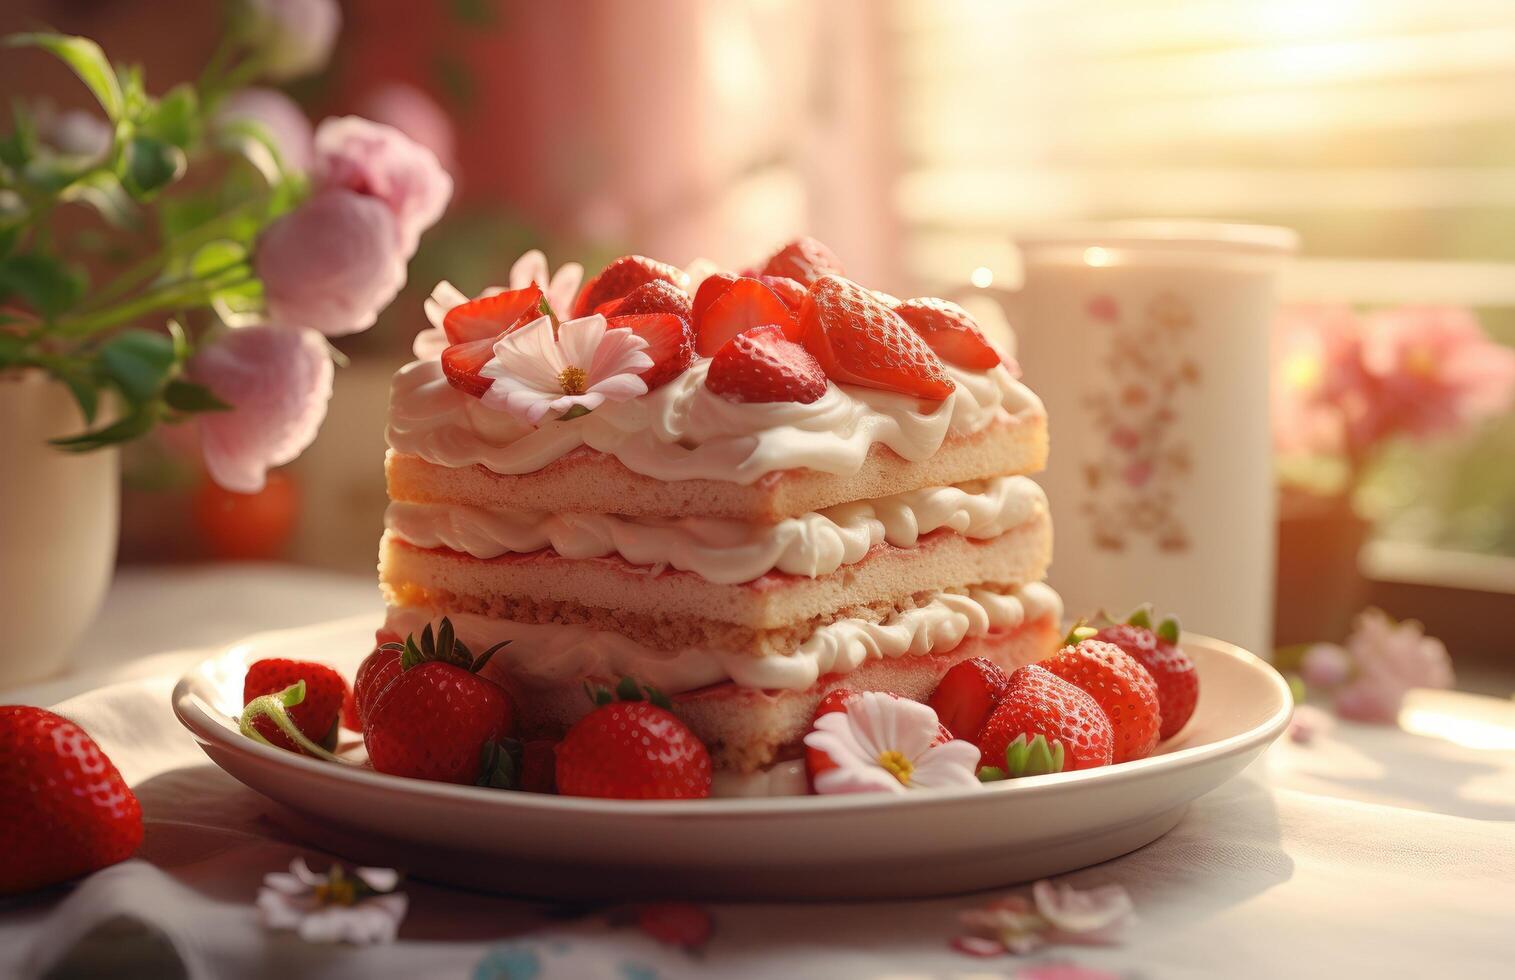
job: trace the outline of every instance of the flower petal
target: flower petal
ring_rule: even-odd
[[[549,287],[548,264],[545,254],[538,249],[531,249],[520,256],[512,266],[508,281],[511,290],[518,290],[535,281],[544,291]]]
[[[572,309],[573,303],[583,279],[584,269],[579,263],[571,262],[560,267],[552,277],[550,284],[544,287],[549,305],[556,315],[564,315]]]
[[[1066,884],[1058,885],[1044,878],[1032,886],[1032,896],[1038,912],[1049,921],[1058,932],[1064,936],[1097,935],[1125,924],[1133,918],[1134,908],[1130,895],[1122,886],[1113,884],[1082,891]]]
[[[231,330],[193,356],[186,371],[190,379],[208,387],[219,399],[232,406],[232,411],[204,413],[200,418],[202,449],[208,471],[218,484],[236,492],[253,493],[263,488],[267,469],[292,461],[313,441],[324,419],[332,390],[334,369],[324,340],[314,331],[271,323]]]
[[[593,358],[586,367],[590,387],[616,375],[641,372],[652,366],[654,360],[646,353],[647,341],[627,328],[614,328],[606,331],[596,347]]]
[[[566,361],[558,343],[554,339],[550,319],[544,316],[502,337],[494,346],[494,356],[481,371],[482,376],[494,378],[509,376],[517,378],[535,390],[556,395],[562,393],[558,378],[570,362]]]
[[[603,315],[593,314],[589,316],[563,322],[558,329],[559,343],[565,363],[588,371],[595,360],[595,353],[606,333],[606,321]]]
[[[911,779],[912,785],[924,789],[951,788],[984,788],[977,776],[977,769],[980,758],[980,750],[973,743],[962,740],[953,740],[930,748],[914,760],[914,769]]]

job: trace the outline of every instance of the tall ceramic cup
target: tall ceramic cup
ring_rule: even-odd
[[[1275,504],[1268,408],[1269,335],[1277,273],[1298,242],[1293,232],[1279,228],[1184,222],[1126,222],[1069,227],[1018,239],[1024,267],[1024,287],[1006,299],[1027,383],[1044,399],[1050,415],[1052,448],[1049,469],[1041,478],[1051,503],[1056,542],[1052,580],[1073,616],[1103,609],[1119,614],[1146,600],[1180,616],[1185,625],[1264,653],[1271,647]]]

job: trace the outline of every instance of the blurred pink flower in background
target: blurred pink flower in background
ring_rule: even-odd
[[[1283,308],[1275,326],[1272,382],[1275,449],[1286,454],[1317,455],[1343,454],[1357,464],[1384,440],[1400,435],[1422,438],[1445,434],[1507,411],[1515,397],[1515,351],[1491,340],[1469,310],[1445,307],[1410,307],[1360,315],[1347,306],[1314,305]]]
[[[341,12],[336,0],[248,0],[247,6],[252,18],[251,28],[260,45],[259,56],[264,75],[275,80],[287,80],[311,74],[323,68],[329,59],[342,23]]]
[[[43,142],[61,154],[97,158],[104,156],[111,149],[114,133],[109,121],[94,112],[74,108],[59,110],[49,101],[39,100],[32,108],[37,133]]]
[[[1490,340],[1470,310],[1446,307],[1410,307],[1367,314],[1364,320],[1362,363],[1376,385],[1373,410],[1365,421],[1364,438],[1379,438],[1387,434],[1402,433],[1421,438],[1452,432],[1464,426],[1507,411],[1515,397],[1515,351]]]
[[[456,177],[456,141],[452,121],[444,109],[428,94],[416,87],[401,83],[389,83],[379,87],[362,100],[359,109],[360,116],[394,128],[431,151],[445,170]]]
[[[289,96],[275,89],[256,87],[238,90],[228,97],[216,114],[217,123],[222,124],[245,121],[261,125],[279,152],[283,164],[288,171],[308,173],[313,161],[313,127],[303,111]]]
[[[406,255],[400,248],[394,216],[382,200],[343,189],[329,189],[320,192],[269,226],[258,241],[255,259],[256,272],[263,281],[268,312],[274,320],[315,329],[326,336],[343,336],[372,327],[380,311],[392,301],[406,281]]]
[[[324,418],[332,391],[334,368],[323,338],[313,331],[275,322],[230,330],[195,354],[187,366],[190,379],[206,386],[234,411],[210,412],[199,416],[202,449],[209,475],[224,488],[242,493],[254,493],[263,489],[267,469],[292,461],[312,442]]]
[[[433,153],[394,128],[354,116],[325,118],[316,129],[314,177],[318,187],[346,189],[381,201],[393,216],[401,251],[406,261],[414,253],[421,234],[441,217],[451,197],[453,182]]]
[[[1311,647],[1301,665],[1302,675],[1311,686],[1333,691],[1337,713],[1347,719],[1376,723],[1392,723],[1396,720],[1406,692],[1414,688],[1448,689],[1456,680],[1445,645],[1438,639],[1426,636],[1422,624],[1413,620],[1397,622],[1381,610],[1370,608],[1358,615],[1353,631],[1343,646],[1322,643]]]

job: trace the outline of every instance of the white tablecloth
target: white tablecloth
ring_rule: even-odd
[[[180,961],[190,977],[332,976],[623,977],[958,977],[1011,975],[1056,962],[1147,977],[1509,977],[1515,958],[1515,713],[1512,703],[1455,694],[1417,696],[1411,731],[1340,724],[1307,747],[1282,741],[1246,774],[1198,801],[1174,832],[1134,854],[1066,877],[1081,888],[1116,881],[1132,892],[1140,920],[1119,946],[1051,948],[1026,958],[971,959],[950,948],[959,911],[985,902],[985,895],[910,903],[712,906],[716,935],[699,958],[659,943],[620,922],[614,910],[552,908],[408,881],[411,909],[395,946],[317,946],[262,928],[252,903],[262,876],[304,853],[317,868],[331,860],[284,834],[270,804],[213,767],[173,719],[166,700],[177,672],[204,652],[158,653],[165,648],[227,642],[259,629],[278,628],[379,609],[371,581],[268,567],[129,573],[121,577],[95,638],[81,654],[82,675],[22,691],[0,692],[0,701],[54,704],[90,731],[131,782],[143,803],[147,835],[139,856],[73,886],[0,904],[0,976],[37,976],[61,958],[81,974],[164,975]]]

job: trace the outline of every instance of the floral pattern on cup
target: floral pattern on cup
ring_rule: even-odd
[[[1095,430],[1105,435],[1081,465],[1086,496],[1082,506],[1098,549],[1122,552],[1138,538],[1150,539],[1162,551],[1181,552],[1190,548],[1190,536],[1176,509],[1179,491],[1192,470],[1191,446],[1176,431],[1185,392],[1202,384],[1202,370],[1186,349],[1186,339],[1195,325],[1190,305],[1172,294],[1155,296],[1139,314],[1130,317],[1108,293],[1092,296],[1084,308],[1091,319],[1104,326],[1107,342],[1097,359],[1106,383],[1084,397],[1084,408],[1091,414]]]

